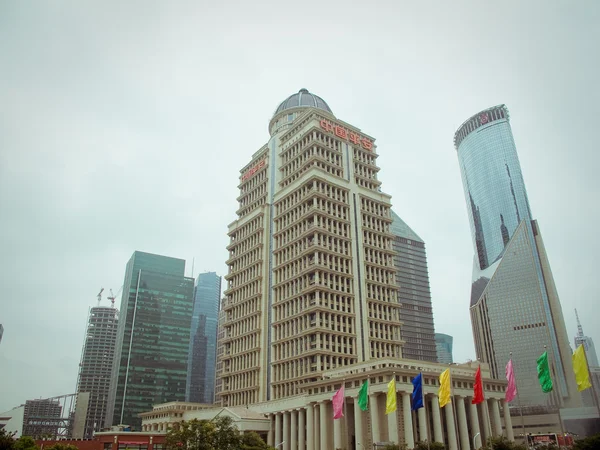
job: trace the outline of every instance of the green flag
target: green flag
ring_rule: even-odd
[[[358,398],[358,404],[361,410],[363,411],[367,411],[368,407],[368,380],[366,380],[362,385],[359,391]]]
[[[548,355],[546,351],[537,359],[537,369],[538,377],[543,393],[550,393],[553,389],[553,384],[552,379],[550,373],[548,362]]]

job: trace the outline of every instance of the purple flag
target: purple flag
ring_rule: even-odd
[[[334,395],[332,399],[333,407],[334,419],[338,419],[344,416],[343,414],[344,392],[344,386],[342,386]]]
[[[517,391],[514,373],[512,359],[510,359],[507,364],[505,372],[508,383],[505,394],[505,401],[510,402],[516,397]]]

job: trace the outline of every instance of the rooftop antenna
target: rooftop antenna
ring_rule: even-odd
[[[575,313],[577,321],[578,335],[578,337],[584,337],[584,335],[582,327],[577,311],[576,307],[575,309]]]
[[[194,256],[192,263],[192,270],[191,277],[194,278],[194,268],[195,258]]]
[[[104,290],[104,288],[101,288],[100,292],[97,294],[98,306],[100,306],[100,303],[102,298],[102,294]]]

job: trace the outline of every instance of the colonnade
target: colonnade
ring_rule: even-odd
[[[373,444],[379,442],[392,442],[406,445],[408,449],[412,449],[418,441],[432,441],[443,442],[448,450],[477,450],[490,437],[504,434],[510,441],[514,440],[509,407],[502,398],[491,398],[478,405],[472,405],[471,397],[454,395],[452,401],[443,408],[439,408],[438,397],[434,394],[426,394],[424,401],[425,407],[411,412],[410,392],[397,392],[398,411],[385,415],[386,394],[382,393],[372,393],[369,397],[369,409],[363,412],[359,407],[357,397],[346,397],[344,407],[344,418],[334,420],[332,402],[328,400],[313,402],[303,407],[269,414],[271,429],[268,436],[268,444],[282,450],[327,450],[344,449],[348,450],[371,449]],[[501,413],[503,409],[504,431]]]

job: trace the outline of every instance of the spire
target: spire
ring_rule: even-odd
[[[577,321],[578,335],[577,337],[584,337],[584,335],[582,327],[577,311],[576,307],[575,309],[575,313]]]

